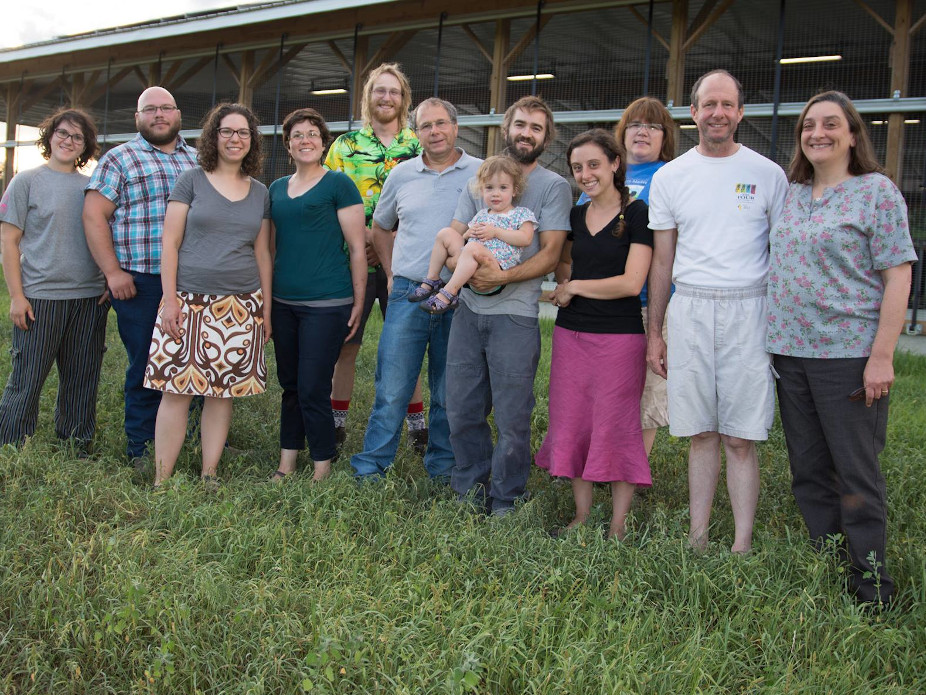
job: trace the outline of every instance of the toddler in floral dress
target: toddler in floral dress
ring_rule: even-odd
[[[451,227],[440,229],[432,253],[427,276],[409,297],[410,302],[421,302],[421,309],[433,314],[440,314],[456,307],[460,290],[474,274],[481,263],[490,262],[505,271],[521,262],[521,249],[531,243],[537,221],[533,213],[525,207],[513,207],[513,199],[523,191],[524,177],[520,167],[513,159],[503,156],[492,156],[479,167],[475,180],[486,206],[475,215],[462,235]],[[440,272],[449,259],[455,259],[455,270],[446,285],[440,278]],[[500,286],[487,294],[494,294],[500,291]]]

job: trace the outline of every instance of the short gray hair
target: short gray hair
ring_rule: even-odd
[[[421,108],[426,106],[441,107],[446,111],[450,120],[453,124],[457,124],[458,118],[458,113],[456,107],[448,101],[435,97],[431,97],[421,102],[415,109],[412,114],[412,125],[413,129],[417,130],[418,120],[418,114]]]

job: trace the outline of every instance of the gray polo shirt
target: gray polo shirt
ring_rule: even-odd
[[[457,162],[441,172],[426,167],[422,155],[398,164],[390,173],[383,187],[373,219],[376,224],[387,230],[398,228],[393,249],[392,274],[418,282],[426,277],[431,254],[437,233],[452,222],[460,195],[483,161],[468,155],[461,149],[457,148],[461,155]]]
[[[540,234],[554,230],[570,231],[570,211],[572,207],[572,193],[569,185],[563,177],[537,165],[528,175],[525,190],[515,203],[532,211],[539,221],[530,245],[522,250],[522,263],[537,253],[540,247]],[[538,301],[541,293],[542,277],[508,285],[496,296],[483,296],[466,289],[461,292],[461,299],[469,309],[476,313],[497,315],[502,314],[536,317],[539,311]],[[467,225],[482,204],[481,197],[473,193],[470,187],[465,187],[452,218]]]

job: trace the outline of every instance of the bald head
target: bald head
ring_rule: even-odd
[[[145,139],[153,145],[163,148],[170,148],[176,141],[181,125],[181,114],[172,95],[164,87],[154,86],[143,91],[138,100],[137,109],[135,117],[137,129]]]

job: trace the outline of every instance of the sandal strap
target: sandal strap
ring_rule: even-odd
[[[444,303],[448,305],[452,303],[456,300],[458,295],[450,293],[443,287],[438,290],[437,293],[442,295],[447,299]]]

